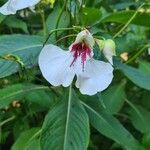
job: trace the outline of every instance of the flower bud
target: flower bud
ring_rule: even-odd
[[[115,57],[116,55],[116,50],[115,52],[116,47],[115,42],[113,40],[109,39],[105,40],[96,40],[97,43],[99,47],[102,51],[107,60],[112,64],[113,64],[113,60],[112,60],[114,55]]]
[[[95,40],[98,45],[101,51],[104,47],[105,43],[105,41],[103,40],[95,39]]]

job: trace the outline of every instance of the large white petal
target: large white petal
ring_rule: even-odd
[[[0,8],[0,13],[2,13],[4,15],[15,14],[16,13],[16,9],[12,8],[10,8],[8,7],[10,3],[10,1],[9,1],[6,3],[1,7]]]
[[[105,56],[108,61],[113,65],[113,55],[107,55],[105,52],[104,54]]]
[[[39,0],[10,0],[1,7],[0,8],[0,13],[4,14],[5,15],[15,14],[17,10],[20,10],[25,8],[34,6],[35,5],[41,1]]]
[[[15,10],[25,9],[23,8],[31,7],[35,5],[41,1],[39,0],[11,0],[10,6],[11,5],[15,8],[17,9]]]
[[[69,86],[71,83],[75,75],[75,73],[72,66],[71,68],[70,66],[72,59],[70,52],[63,51],[62,49],[56,46],[50,44],[50,45],[45,46],[42,50],[39,57],[39,65],[42,73],[46,80],[50,83],[55,86],[63,85],[65,87]]]
[[[107,63],[100,61],[92,59],[88,61],[87,62],[86,67],[84,72],[82,74],[77,76],[76,87],[80,89],[80,91],[82,94],[93,95],[97,93],[98,92],[102,91],[108,87],[111,82],[113,78],[113,67],[108,63]]]

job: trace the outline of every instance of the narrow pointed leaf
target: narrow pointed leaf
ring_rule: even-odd
[[[150,134],[150,111],[146,109],[139,105],[134,105],[134,108],[129,108],[127,112],[128,112],[129,116],[130,119],[135,128],[143,133],[147,133],[149,132]]]
[[[144,73],[146,72],[139,69],[137,69],[133,67],[123,64],[119,63],[116,64],[116,65],[129,79],[134,83],[140,87],[145,89],[150,90],[150,77],[148,73]]]
[[[49,150],[47,149],[54,150],[87,150],[89,139],[89,122],[88,117],[84,108],[80,103],[76,97],[72,97],[72,99],[68,101],[64,100],[60,101],[57,105],[50,110],[45,119],[43,126],[42,134],[41,139],[41,149],[44,150]]]
[[[122,107],[124,103],[126,95],[125,92],[125,84],[123,81],[122,83],[114,85],[115,86],[110,86],[107,90],[101,93],[102,98],[106,108],[106,111],[112,114],[114,114],[118,112]]]
[[[85,106],[86,110],[87,111],[89,116],[90,122],[95,129],[96,129],[102,134],[111,139],[115,141],[121,145],[125,148],[129,150],[134,150],[138,149],[139,146],[138,143],[130,133],[122,126],[118,120],[111,115],[103,111],[98,111],[96,107],[99,105],[93,101],[92,104],[87,104],[84,102],[81,103]]]

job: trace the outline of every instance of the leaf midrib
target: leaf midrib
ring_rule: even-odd
[[[70,88],[69,92],[70,90],[69,94],[68,103],[67,114],[66,118],[67,116],[66,121],[65,132],[64,137],[64,141],[63,150],[66,150],[67,138],[68,132],[68,128],[70,115],[71,107],[72,94],[71,90],[72,88],[70,85]]]
[[[105,120],[106,119],[102,117],[98,114],[100,113],[98,113],[93,109],[86,104],[82,101],[81,102],[82,104],[94,113],[97,115],[95,116],[97,116],[103,120],[113,131],[117,136],[116,131],[113,127],[112,129],[112,125],[111,127],[110,124]],[[115,138],[118,143],[122,145],[118,140],[118,139]],[[123,137],[122,140],[124,141]]]
[[[34,45],[21,48],[11,51],[10,52],[11,53],[15,53],[20,51],[24,51],[24,50],[37,47],[41,47],[43,45],[41,44],[36,44],[38,45]],[[8,51],[4,52],[6,53],[9,52],[9,49]],[[5,54],[4,53],[4,55],[5,55]]]

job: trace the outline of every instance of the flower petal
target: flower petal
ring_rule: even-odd
[[[104,53],[105,56],[109,63],[110,62],[113,66],[113,55],[108,55]]]
[[[39,0],[11,0],[11,6],[12,4],[15,9],[16,7],[16,10],[25,9],[23,8],[31,7],[35,5],[41,1]]]
[[[72,59],[70,52],[63,51],[62,49],[56,46],[50,44],[50,45],[45,46],[42,50],[39,57],[39,65],[42,73],[45,79],[53,85],[56,86],[58,86],[62,84],[65,87],[69,86],[71,83],[75,75],[75,73],[72,66],[71,68],[70,66]]]
[[[98,92],[102,91],[108,87],[111,82],[113,78],[113,67],[108,63],[107,63],[100,61],[92,59],[88,61],[87,60],[87,64],[84,72],[83,73],[83,74],[77,76],[76,87],[80,89],[80,91],[82,94],[93,95],[97,93]]]
[[[79,33],[78,33],[76,38],[75,43],[79,43],[82,42],[83,39],[86,43],[87,44],[92,48],[93,47],[95,42],[93,37],[89,31],[88,30],[84,30],[82,31]]]
[[[1,8],[0,6],[0,13],[2,13],[4,15],[15,14],[16,12],[16,10],[14,9],[9,7],[10,1],[6,2]]]
[[[5,15],[15,14],[17,10],[20,10],[25,8],[34,6],[35,5],[39,2],[41,1],[39,0],[10,0],[1,7],[0,8],[0,13],[4,14]]]

